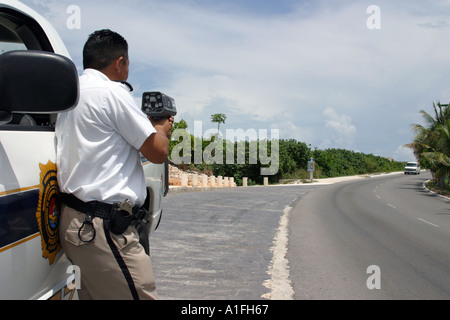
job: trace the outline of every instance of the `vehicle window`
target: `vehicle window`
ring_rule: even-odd
[[[17,50],[37,50],[53,52],[53,49],[45,33],[36,21],[27,16],[10,9],[0,8],[0,54],[10,51]],[[18,130],[22,131],[29,130],[37,131],[46,130],[54,130],[55,119],[55,115],[45,114],[13,114],[13,119],[7,124],[0,126],[0,130]]]
[[[0,42],[0,53],[17,50],[26,50],[26,48],[24,44],[22,43],[16,43]]]

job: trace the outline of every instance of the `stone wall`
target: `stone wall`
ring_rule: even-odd
[[[234,177],[210,176],[196,172],[188,171],[184,171],[174,166],[169,165],[169,186],[192,187],[236,187],[236,183],[234,181]]]

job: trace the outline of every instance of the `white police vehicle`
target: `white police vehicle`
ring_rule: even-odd
[[[0,299],[67,299],[76,298],[77,277],[76,266],[72,266],[60,249],[58,234],[58,223],[60,203],[56,179],[54,127],[57,113],[76,107],[79,92],[77,71],[64,44],[53,27],[38,13],[16,0],[0,0],[0,216]],[[153,222],[149,227],[152,231],[156,229],[161,217],[161,199],[168,191],[167,164],[153,164],[143,159],[143,163],[148,189],[150,193],[149,209],[153,217]]]

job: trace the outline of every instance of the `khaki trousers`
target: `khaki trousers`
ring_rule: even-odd
[[[79,236],[79,231],[85,219],[86,215],[62,204],[59,229],[62,248],[72,264],[79,267],[81,282],[78,293],[80,299],[124,300],[133,299],[158,299],[150,257],[145,253],[144,249],[139,243],[139,239],[132,225],[121,235],[115,235],[109,232],[105,232],[104,220],[100,218],[93,218],[93,224],[95,231],[95,238],[90,242],[82,242]],[[81,238],[86,241],[92,239],[93,231],[91,225],[86,225],[82,228]]]

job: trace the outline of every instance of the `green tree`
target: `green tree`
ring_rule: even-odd
[[[179,120],[181,121],[175,122],[174,121],[172,128],[172,132],[177,129],[187,129],[188,126],[185,120],[181,119]]]
[[[435,182],[441,189],[445,189],[445,178],[450,179],[450,109],[448,105],[442,105],[438,102],[437,104],[433,103],[434,117],[423,110],[420,111],[427,125],[413,124],[413,129],[415,132],[415,137],[413,142],[404,146],[411,148],[423,167],[428,167],[431,171],[434,177]]]
[[[226,117],[226,115],[222,113],[217,113],[219,114],[215,114],[211,115],[211,122],[219,123],[218,124],[218,135],[219,133],[219,128],[221,123],[225,123]]]

